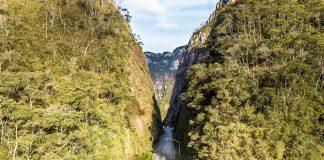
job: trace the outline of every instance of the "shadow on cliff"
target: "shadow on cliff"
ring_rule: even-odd
[[[152,118],[152,125],[151,125],[152,127],[150,128],[151,134],[153,138],[153,140],[152,147],[155,148],[155,146],[158,141],[161,134],[162,122],[161,114],[160,109],[159,107],[156,99],[154,95],[152,98],[154,103],[153,105],[154,109],[153,107]]]

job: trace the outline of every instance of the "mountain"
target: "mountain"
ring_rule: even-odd
[[[166,114],[166,110],[167,111],[169,107],[169,103],[171,96],[173,86],[175,79],[175,74],[178,68],[180,61],[180,59],[182,55],[185,50],[186,46],[181,46],[177,48],[172,52],[167,52],[159,53],[145,52],[151,76],[154,83],[155,96],[159,104],[162,116],[163,118]]]
[[[217,8],[205,25],[197,30],[193,35],[189,43],[187,50],[182,56],[177,75],[166,121],[176,126],[175,136],[182,144],[182,153],[186,154],[193,159],[322,159],[323,155],[324,111],[323,104],[324,85],[323,60],[324,47],[323,16],[324,1],[318,0],[305,0],[301,1],[289,0],[276,0],[272,1],[264,0],[241,0],[231,1],[223,0],[218,3]]]
[[[181,56],[184,51],[186,47],[187,46],[181,46],[179,47],[178,47],[172,52],[155,53],[149,52],[145,52],[146,57],[147,59],[150,72],[153,79],[153,80],[158,77],[160,73],[175,73],[178,68]]]
[[[134,37],[127,21],[112,1],[91,0],[61,0],[55,1],[11,0],[0,2],[0,126],[1,130],[0,151],[1,159],[146,159],[150,157],[153,141],[158,138],[159,124],[161,120],[157,106],[154,101],[154,92],[144,53]]]

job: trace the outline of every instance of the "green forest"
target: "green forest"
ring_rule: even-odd
[[[183,138],[183,143],[187,144],[187,151],[196,159],[298,159],[321,160],[324,156],[324,48],[324,2],[319,0],[238,0],[234,3],[229,4],[218,11],[211,28],[211,32],[203,49],[203,58],[202,63],[192,66],[186,77],[186,88],[182,94],[182,102],[178,126],[182,125],[180,133],[187,133],[187,138]],[[190,126],[183,127],[184,123]]]
[[[113,1],[87,0],[5,0],[0,2],[0,135],[0,159],[139,159],[151,156],[152,144],[156,131],[152,117],[153,111],[153,87],[148,70],[145,57],[128,24],[128,14],[124,17]]]
[[[176,54],[180,64],[174,78],[165,84],[168,88],[167,98],[157,102],[150,73],[140,37],[134,34],[129,23],[132,17],[128,9],[120,7],[115,0],[0,0],[0,159],[26,160],[36,159],[97,160],[156,160],[157,148],[165,149],[165,145],[172,145],[164,156],[171,155],[176,156],[181,151],[180,159],[225,160],[248,159],[320,160],[324,158],[324,0],[221,0],[207,22],[195,31],[186,49]],[[161,112],[166,118],[163,124],[159,107],[170,108]],[[177,148],[177,143],[173,144],[173,140],[180,141],[181,150]],[[169,131],[166,137],[162,130]],[[180,102],[174,105],[169,101]],[[149,66],[161,69],[157,66]]]

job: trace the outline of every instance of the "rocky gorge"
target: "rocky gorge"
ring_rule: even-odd
[[[166,116],[166,112],[169,108],[169,103],[171,96],[175,80],[176,72],[179,66],[182,55],[185,52],[186,46],[180,46],[175,49],[171,52],[155,53],[149,52],[145,52],[149,68],[149,69],[154,85],[155,96],[158,103],[160,107],[162,117]]]

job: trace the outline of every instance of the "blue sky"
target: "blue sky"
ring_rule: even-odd
[[[133,17],[131,21],[131,25],[134,33],[141,36],[141,40],[144,44],[143,49],[145,51],[160,52],[167,51],[171,51],[177,47],[183,45],[187,44],[194,30],[200,26],[204,22],[208,19],[209,15],[214,11],[216,4],[217,0],[123,0],[120,5],[126,8],[130,11],[130,15]]]

